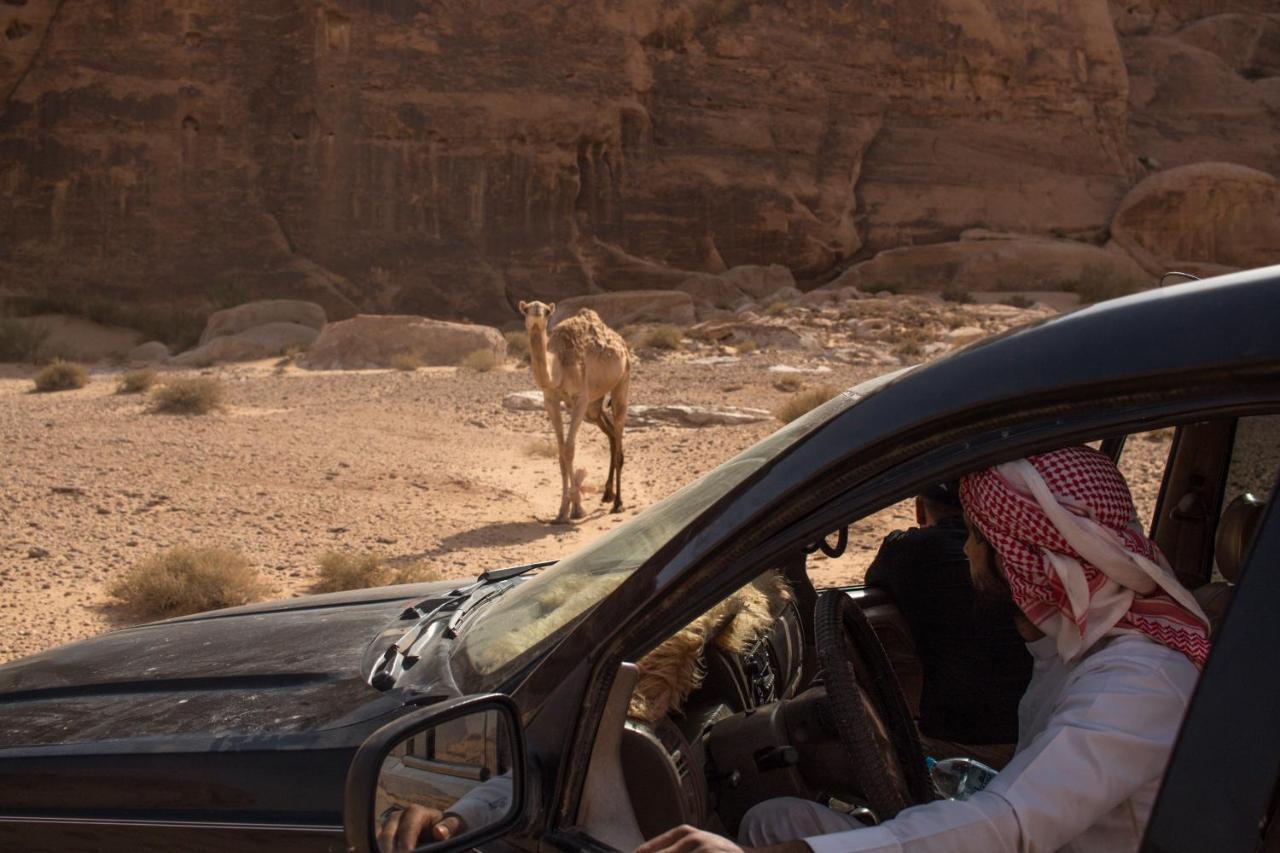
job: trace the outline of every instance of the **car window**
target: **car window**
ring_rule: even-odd
[[[1169,427],[1131,434],[1126,439],[1118,464],[1119,468],[1130,488],[1138,519],[1146,533],[1150,534],[1153,530],[1156,508],[1165,470],[1168,461],[1175,429]]]
[[[1242,418],[1238,421],[1229,465],[1223,507],[1238,495],[1248,492],[1265,501],[1277,483],[1277,476],[1280,471],[1280,415],[1263,415]]]

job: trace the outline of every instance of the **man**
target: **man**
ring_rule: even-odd
[[[1117,851],[1137,849],[1186,707],[1209,648],[1207,622],[1191,594],[1177,582],[1158,548],[1140,532],[1128,487],[1110,459],[1090,448],[1074,447],[1002,465],[965,477],[960,488],[969,531],[966,547],[975,584],[981,593],[1011,598],[1019,612],[1017,623],[1035,659],[1031,682],[1019,708],[1019,743],[1013,759],[984,790],[963,801],[940,801],[914,807],[873,828],[811,802],[789,798],[763,802],[746,815],[739,833],[745,843],[780,853],[834,853],[838,851]],[[739,850],[729,840],[682,826],[641,846],[637,852]]]
[[[957,481],[933,485],[914,500],[918,527],[888,534],[867,573],[866,583],[890,592],[912,631],[924,674],[919,723],[926,754],[938,758],[962,754],[998,767],[1006,764],[1017,736],[1017,705],[1030,677],[1032,661],[1013,621],[1013,608],[978,608],[964,547],[967,535]]]

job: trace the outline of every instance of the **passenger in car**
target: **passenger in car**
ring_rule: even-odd
[[[1209,647],[1207,621],[1191,594],[1177,582],[1159,549],[1140,532],[1128,486],[1109,458],[1089,448],[1073,447],[1005,464],[964,477],[960,491],[970,535],[965,545],[979,592],[1012,599],[1019,611],[1018,625],[1035,659],[1033,677],[1019,708],[1019,745],[1013,760],[985,788],[963,801],[940,801],[912,807],[876,827],[864,828],[855,819],[805,800],[782,798],[761,803],[745,815],[738,834],[744,843],[784,851],[850,851],[1137,850],[1171,750]],[[639,853],[738,850],[728,839],[681,826],[639,847]]]
[[[923,674],[919,724],[926,754],[937,758],[964,755],[1001,768],[1008,761],[1017,738],[1017,707],[1031,674],[1032,661],[1014,623],[1012,604],[1000,608],[978,607],[964,547],[967,535],[957,481],[933,485],[914,500],[918,527],[888,534],[866,574],[866,584],[889,592],[908,623],[920,657]]]

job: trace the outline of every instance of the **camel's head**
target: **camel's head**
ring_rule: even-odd
[[[530,332],[537,330],[545,330],[548,324],[550,316],[555,309],[555,303],[545,303],[537,301],[528,302],[520,301],[518,306],[519,311],[524,315],[526,328]]]

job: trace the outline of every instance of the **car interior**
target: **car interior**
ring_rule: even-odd
[[[776,796],[802,797],[853,813],[869,823],[892,815],[877,814],[855,765],[866,757],[848,749],[836,705],[827,695],[836,678],[822,643],[840,645],[822,625],[822,612],[841,613],[842,607],[814,588],[807,573],[818,550],[841,551],[849,538],[848,528],[836,531],[752,583],[754,600],[727,600],[684,631],[663,640],[642,659],[624,664],[613,685],[589,764],[577,824],[586,834],[624,850],[679,824],[694,825],[732,837],[750,806]],[[1146,470],[1152,516],[1142,520],[1180,578],[1194,593],[1216,631],[1224,619],[1280,466],[1280,415],[1263,415],[1141,428],[1130,435],[1105,436],[1092,444],[1111,456],[1132,481],[1125,451],[1151,441],[1146,456],[1164,457],[1162,470]],[[895,749],[903,764],[919,761],[919,772],[908,770],[896,783],[907,805],[936,797],[927,780],[916,729],[925,670],[909,623],[890,594],[875,587],[847,587],[838,592],[864,619],[846,613],[842,622],[852,637],[864,621],[872,634],[852,641],[856,692],[878,709],[876,732],[882,749]],[[668,653],[682,641],[676,664]],[[894,707],[903,706],[903,719],[895,720]]]

